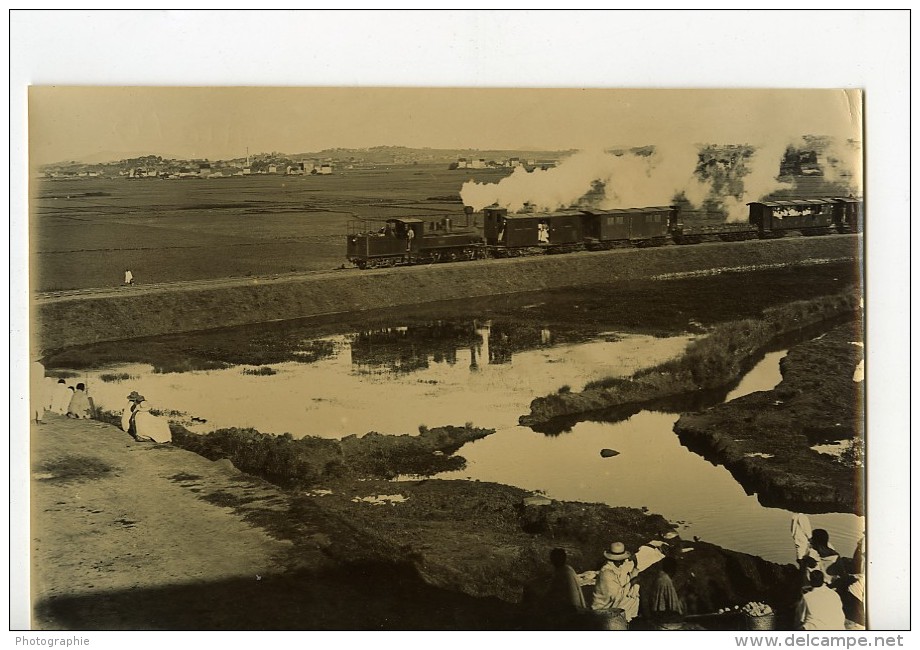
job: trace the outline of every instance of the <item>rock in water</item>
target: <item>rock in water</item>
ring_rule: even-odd
[[[601,449],[600,455],[605,458],[613,457],[619,455],[620,452],[607,448]]]

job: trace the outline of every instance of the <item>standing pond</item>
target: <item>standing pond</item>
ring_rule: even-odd
[[[338,334],[317,339],[305,336],[286,348],[285,360],[264,366],[240,366],[162,373],[148,363],[114,363],[77,372],[70,382],[85,381],[99,408],[120,411],[130,390],[143,392],[150,404],[198,433],[226,427],[252,427],[264,432],[337,438],[374,431],[387,434],[414,433],[420,426],[461,425],[467,422],[497,430],[493,435],[467,445],[457,452],[468,460],[467,468],[438,477],[492,481],[542,491],[552,498],[647,508],[677,524],[682,537],[698,536],[707,541],[783,563],[794,563],[789,510],[763,507],[736,482],[726,468],[712,464],[683,447],[672,430],[679,413],[640,411],[614,422],[578,421],[562,434],[546,435],[516,424],[533,398],[562,389],[581,390],[588,381],[609,376],[624,376],[679,355],[693,335],[663,337],[602,331],[573,333],[546,327],[517,327],[504,321],[457,319]],[[839,552],[851,555],[864,524],[861,518],[846,513],[811,515],[813,526],[826,528]],[[744,377],[728,398],[774,387],[780,379],[778,364],[783,352],[771,353]],[[619,455],[603,459],[599,452],[606,447]],[[220,338],[220,331],[206,336]]]

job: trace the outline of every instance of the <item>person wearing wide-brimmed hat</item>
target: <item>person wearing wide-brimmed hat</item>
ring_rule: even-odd
[[[146,399],[136,391],[132,391],[126,398],[128,401],[123,410],[121,421],[121,429],[133,436],[131,437],[136,437],[135,415],[141,403]]]
[[[628,622],[637,616],[639,607],[639,586],[635,580],[639,572],[634,554],[627,551],[625,545],[618,541],[611,544],[609,551],[604,551],[605,563],[597,575],[591,608],[595,610],[614,609],[622,609]]]
[[[172,438],[171,432],[168,421],[166,419],[153,415],[149,410],[147,404],[142,401],[139,403],[134,415],[135,438],[140,442],[145,442],[166,443],[171,442]]]

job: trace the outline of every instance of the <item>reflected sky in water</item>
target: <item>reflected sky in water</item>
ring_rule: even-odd
[[[125,364],[80,374],[71,381],[86,381],[96,402],[105,409],[120,410],[128,391],[139,390],[154,408],[178,411],[207,422],[189,422],[189,429],[203,432],[225,427],[253,427],[265,432],[335,438],[372,431],[392,434],[415,433],[419,426],[460,425],[467,423],[496,429],[496,434],[462,447],[459,453],[469,460],[465,470],[438,476],[498,482],[545,492],[553,498],[647,508],[680,525],[682,537],[698,536],[710,542],[784,563],[795,561],[789,529],[791,512],[763,507],[722,468],[683,448],[673,430],[678,414],[642,411],[618,423],[580,421],[563,435],[547,436],[517,425],[519,415],[529,412],[530,400],[568,385],[577,392],[589,381],[610,376],[628,376],[640,368],[655,365],[682,353],[692,336],[661,338],[632,334],[600,333],[584,342],[555,344],[553,331],[541,327],[518,330],[487,321],[473,320],[381,329],[320,339],[331,353],[311,363],[287,362],[272,364],[273,376],[244,375],[244,367],[157,375],[149,365]],[[847,514],[811,515],[813,526],[827,528],[839,552],[851,554],[863,525],[861,519]],[[769,353],[728,396],[729,400],[754,391],[771,389],[780,381],[779,362],[786,351]],[[99,381],[102,372],[126,372],[137,379],[111,384]],[[609,459],[599,455],[604,447],[620,453]]]
[[[535,396],[550,393],[565,385],[579,391],[586,382],[611,375],[627,376],[642,367],[659,363],[682,353],[690,337],[658,338],[640,335],[602,336],[586,343],[553,345],[551,332],[540,330],[546,346],[515,351],[504,336],[496,337],[489,323],[476,323],[463,347],[446,350],[440,338],[427,343],[421,337],[403,337],[406,328],[381,329],[371,345],[363,335],[331,337],[335,353],[312,363],[285,362],[271,365],[277,374],[269,376],[245,375],[242,367],[181,373],[157,374],[147,365],[121,365],[80,375],[89,382],[91,393],[102,408],[121,409],[128,391],[139,390],[153,407],[184,412],[207,422],[189,427],[202,432],[225,427],[253,427],[265,432],[335,438],[372,431],[392,434],[415,433],[419,426],[461,425],[467,422],[492,429],[513,426]],[[138,379],[111,384],[97,380],[101,372],[125,372]]]

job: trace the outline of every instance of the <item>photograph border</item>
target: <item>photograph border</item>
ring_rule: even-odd
[[[27,121],[26,90],[29,84],[131,85],[400,86],[759,88],[855,87],[865,89],[866,210],[872,215],[866,234],[868,509],[871,618],[874,630],[910,629],[910,571],[904,571],[903,555],[910,546],[910,463],[909,362],[903,351],[909,348],[909,239],[903,235],[910,211],[909,96],[909,14],[905,10],[796,12],[562,11],[547,14],[531,11],[355,12],[187,12],[183,11],[33,12],[10,12],[10,430],[10,533],[11,629],[21,629],[29,604],[16,597],[28,583],[28,521],[28,401],[21,387],[28,386],[28,234]],[[169,60],[145,61],[110,55],[131,43],[155,37],[161,47],[188,53],[179,66]],[[578,34],[578,49],[544,48],[525,56],[513,47],[543,34]],[[255,50],[280,52],[285,64],[273,66],[243,60],[228,68],[225,58],[243,41]],[[827,57],[825,38],[809,44],[798,36],[816,31],[853,46]],[[770,35],[771,59],[745,46],[751,31]],[[328,59],[321,53],[340,50],[343,56]],[[374,38],[384,32],[392,42]],[[609,46],[610,32],[620,40]],[[667,46],[650,47],[658,39]]]

